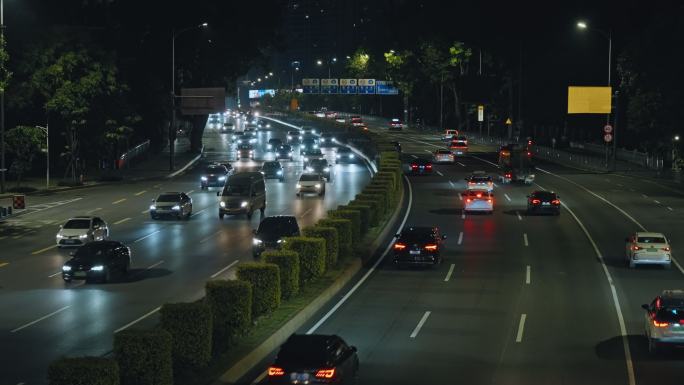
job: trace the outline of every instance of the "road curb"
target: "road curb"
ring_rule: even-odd
[[[283,343],[294,333],[302,327],[348,284],[362,268],[364,262],[359,258],[355,258],[343,274],[308,305],[298,313],[284,325],[255,349],[236,363],[217,380],[212,384],[217,385],[235,384],[252,370]],[[404,188],[402,188],[399,203],[381,233],[370,245],[367,249],[369,256],[374,255],[387,235],[393,230],[403,210],[405,195]]]
[[[181,174],[194,165],[203,155],[204,150],[204,146],[202,146],[198,155],[187,163],[187,164],[180,169],[172,173],[168,174],[165,178],[169,179]]]

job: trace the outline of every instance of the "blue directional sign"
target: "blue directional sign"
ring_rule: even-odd
[[[339,82],[339,93],[342,94],[356,94],[357,92],[357,79],[340,79]]]
[[[316,94],[320,93],[320,83],[319,79],[304,78],[306,79],[302,79],[303,93],[306,94]]]
[[[339,90],[338,79],[321,79],[321,83],[320,92],[322,94],[337,94]]]
[[[376,88],[375,79],[358,79],[358,93],[361,94],[375,94],[376,92]]]
[[[397,95],[399,94],[399,90],[395,87],[394,86],[392,81],[385,81],[377,80],[376,83],[376,93],[380,95]]]

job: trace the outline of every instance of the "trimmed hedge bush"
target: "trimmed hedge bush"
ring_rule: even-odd
[[[328,217],[334,218],[347,219],[351,221],[352,231],[352,244],[358,244],[361,240],[361,220],[359,211],[349,210],[341,210],[336,210],[328,211]]]
[[[392,172],[386,171],[378,171],[380,172],[376,173],[372,180],[372,181],[387,180],[391,181],[391,185],[392,189],[397,189],[399,180],[398,181],[397,174]]]
[[[389,143],[387,143],[391,146],[392,150],[389,151],[381,151],[379,155],[381,160],[387,160],[394,159],[399,160],[399,154],[395,151],[393,150],[395,146]]]
[[[360,215],[360,227],[361,239],[363,236],[368,230],[370,226],[369,221],[371,207],[367,205],[357,204],[352,201],[347,205],[342,206],[338,206],[338,210],[347,210],[358,211]]]
[[[160,327],[170,333],[172,337],[172,349],[174,366],[175,370],[184,370],[205,367],[211,359],[212,353],[212,316],[210,308],[206,303],[199,301],[190,303],[176,303],[164,304],[160,311]]]
[[[325,239],[326,249],[326,270],[336,266],[339,253],[339,238],[337,229],[333,227],[315,226],[304,228],[303,235],[307,237],[317,238],[321,238]]]
[[[382,193],[372,192],[366,192],[365,190],[361,193],[356,195],[355,200],[373,200],[379,202],[380,209],[378,217],[381,218],[389,211],[388,206],[389,208],[389,198],[386,194]]]
[[[120,370],[121,385],[145,385],[150,384],[169,385],[173,384],[172,338],[169,333],[160,328],[147,330],[124,330],[114,335],[113,351]]]
[[[280,306],[281,290],[279,266],[271,263],[255,262],[249,262],[238,265],[237,270],[237,279],[251,283],[253,290],[252,314],[253,318],[270,313]]]
[[[270,250],[263,253],[261,257],[264,262],[274,264],[279,267],[280,281],[280,290],[282,299],[287,299],[299,293],[299,288],[300,264],[299,256],[296,252],[287,250]]]
[[[98,357],[79,357],[77,358],[61,358],[52,362],[48,370],[49,385],[120,385],[119,368],[116,361],[110,358]]]
[[[360,205],[369,207],[369,215],[368,219],[369,227],[374,227],[379,224],[380,214],[382,210],[381,202],[377,200],[356,199],[352,201],[351,200],[350,205]]]
[[[382,195],[385,199],[385,207],[387,212],[391,212],[395,203],[394,200],[394,195],[392,190],[385,187],[381,187],[369,185],[364,188],[363,193],[374,194]]]
[[[251,325],[252,307],[252,297],[253,295],[251,283],[239,280],[211,280],[206,282],[205,289],[206,296],[205,299],[211,310],[212,316],[212,340],[214,352],[221,352],[227,349],[237,336],[244,335]]]
[[[352,224],[351,221],[345,219],[325,218],[317,222],[317,226],[332,227],[336,229],[338,233],[338,244],[339,246],[338,261],[352,255],[352,241],[351,228]]]
[[[308,283],[323,275],[326,268],[326,240],[322,238],[304,237],[290,237],[285,239],[284,249],[296,252],[298,253],[300,262],[300,287],[304,287]]]

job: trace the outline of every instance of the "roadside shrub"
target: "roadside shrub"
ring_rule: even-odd
[[[256,262],[251,262],[238,265],[237,270],[237,279],[248,282],[252,285],[253,291],[252,317],[254,319],[262,315],[269,314],[280,305],[280,275],[278,265],[270,263]]]
[[[336,266],[339,253],[339,237],[337,229],[333,227],[327,227],[316,225],[316,226],[304,228],[303,235],[307,237],[317,238],[321,238],[325,239],[326,251],[326,257],[325,264],[326,270]]]
[[[371,207],[355,203],[354,201],[353,201],[346,205],[338,206],[338,210],[350,210],[359,212],[360,224],[360,232],[361,236],[360,238],[361,240],[368,230],[370,226],[369,223],[370,211]]]
[[[253,288],[249,282],[238,280],[212,280],[207,282],[205,286],[206,297],[206,302],[210,307],[212,315],[212,343],[214,352],[221,352],[227,349],[237,336],[244,335],[251,325]]]
[[[361,193],[356,195],[355,199],[360,200],[360,199],[367,200],[375,200],[379,202],[381,208],[380,217],[385,216],[383,215],[389,211],[389,199],[388,195],[384,192],[378,192],[373,190],[367,191],[365,189]]]
[[[334,218],[347,219],[351,221],[352,231],[352,244],[358,244],[361,240],[361,223],[360,214],[358,211],[348,210],[341,210],[332,210],[328,212],[328,217]]]
[[[284,249],[298,253],[300,262],[300,288],[304,288],[306,284],[315,280],[325,272],[326,267],[325,263],[326,259],[326,240],[322,238],[304,237],[290,237],[285,239]]]
[[[50,364],[48,371],[49,385],[120,385],[119,368],[115,360],[109,358],[99,357],[79,357],[75,358],[61,358],[54,361]]]
[[[382,210],[381,206],[381,202],[377,200],[356,199],[349,203],[352,205],[360,205],[369,207],[368,221],[369,227],[374,227],[379,224],[380,214]]]
[[[170,333],[172,337],[172,348],[174,369],[186,370],[200,368],[206,366],[211,359],[212,351],[212,314],[209,306],[201,301],[189,303],[168,303],[163,305],[160,311],[160,327]]]
[[[383,171],[379,171],[373,178],[372,181],[388,180],[391,181],[391,185],[392,189],[396,189],[398,185],[399,180],[396,172]]]
[[[287,250],[271,250],[264,252],[261,256],[264,262],[274,264],[279,267],[280,281],[280,290],[282,299],[287,299],[295,295],[299,292],[299,287],[300,265],[299,256],[296,252]]]
[[[124,330],[115,334],[113,346],[114,354],[120,369],[120,379],[122,385],[145,385],[150,384],[169,385],[173,384],[172,341],[172,336],[167,332],[159,328],[148,330]]]
[[[317,222],[317,226],[328,227],[332,227],[336,229],[338,234],[338,244],[339,246],[338,261],[352,255],[352,241],[351,228],[352,224],[351,221],[345,219],[325,218]]]
[[[386,143],[390,146],[391,146],[389,151],[384,151],[380,152],[380,157],[381,161],[390,160],[399,160],[399,156],[398,152],[394,150],[394,145],[390,143]]]

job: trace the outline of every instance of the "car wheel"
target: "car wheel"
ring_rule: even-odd
[[[224,214],[223,213],[219,213],[219,219],[223,219],[224,218]]]

